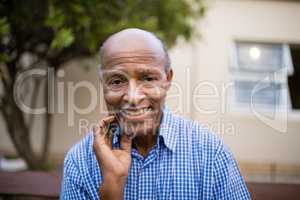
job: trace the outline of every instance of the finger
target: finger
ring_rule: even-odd
[[[108,116],[108,117],[101,119],[97,125],[93,127],[94,138],[96,143],[100,145],[105,144],[112,148],[112,139],[108,131],[109,127],[109,124],[115,120],[115,116]]]
[[[116,119],[117,118],[113,115],[109,115],[111,116],[108,116],[102,119],[101,121],[107,126],[111,123],[115,121]]]
[[[94,131],[96,134],[96,138],[95,136],[94,141],[93,148],[99,164],[100,165],[102,169],[109,169],[113,164],[117,162],[116,158],[113,153],[111,146],[108,139],[109,138],[109,134],[103,134],[99,133],[100,126],[96,126],[95,128],[94,126]],[[101,124],[100,121],[99,124]]]
[[[100,132],[102,132],[100,127],[98,125],[93,127],[94,143],[98,145],[99,146],[104,145],[102,144],[106,144],[105,137],[105,135]]]
[[[92,130],[93,128],[93,133],[94,137],[101,136],[100,133],[101,135],[101,129],[99,125],[97,125],[93,126]]]
[[[120,148],[123,150],[128,151],[126,152],[131,153],[132,143],[132,138],[126,135],[127,134],[122,134],[121,137]]]
[[[94,126],[93,125],[93,129],[94,137],[99,136],[104,136],[105,132],[104,127],[105,129],[105,125],[103,121],[102,123],[101,119],[98,124]]]
[[[114,163],[118,162],[117,161],[116,159],[117,159],[113,153],[113,152],[109,147],[108,145],[103,145],[96,147],[94,145],[94,151],[97,158],[99,164],[104,171],[109,169],[113,164]]]
[[[112,148],[112,140],[113,134],[110,133],[112,132],[108,129],[110,129],[109,126],[106,126],[105,131],[105,137],[104,138],[106,143],[110,148],[111,150]]]
[[[106,134],[107,134],[105,138],[107,143],[112,150],[112,141],[113,135],[111,131],[112,130],[108,130],[111,128],[111,122],[112,124],[115,120],[116,122],[116,117],[113,115],[111,115],[103,119],[103,123],[105,124],[106,130],[107,131]]]
[[[113,135],[112,134],[108,134],[107,139],[108,140],[107,143],[112,150],[112,141]]]
[[[102,135],[107,133],[109,124],[115,119],[115,116],[109,116],[105,118],[100,120],[99,121],[97,125],[93,127],[94,135],[95,137],[96,135],[94,134],[100,134]]]

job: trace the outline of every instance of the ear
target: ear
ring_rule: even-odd
[[[171,67],[170,66],[167,72],[167,78],[166,76],[167,80],[167,86],[166,84],[167,90],[170,88],[173,77],[173,71]]]

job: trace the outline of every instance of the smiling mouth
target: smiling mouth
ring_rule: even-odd
[[[128,116],[138,116],[146,114],[153,112],[153,108],[149,107],[144,107],[146,108],[137,108],[131,109],[133,108],[123,109],[122,108],[121,113]]]

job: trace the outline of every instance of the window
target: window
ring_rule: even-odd
[[[233,83],[234,81],[233,102],[240,108],[250,108],[251,105],[263,109],[267,109],[282,108],[290,105],[288,85],[288,75],[293,74],[293,69],[289,44],[263,43],[243,41],[236,41],[233,48],[230,70]]]
[[[268,84],[266,83],[261,83],[262,89],[256,94],[254,94],[252,98],[252,102],[255,104],[268,105],[280,105],[281,101],[280,94],[281,96],[281,84],[272,82]],[[236,81],[235,84],[235,90],[239,92],[236,93],[236,100],[241,103],[245,103],[248,104],[251,97],[252,91],[257,83],[254,81]]]

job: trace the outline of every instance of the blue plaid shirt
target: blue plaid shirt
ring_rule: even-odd
[[[241,200],[250,198],[246,185],[240,173],[236,162],[231,152],[219,139],[208,130],[202,126],[194,122],[182,118],[173,114],[167,109],[165,109],[159,131],[159,135],[157,143],[146,158],[140,155],[135,148],[132,149],[132,162],[125,189],[124,200],[188,200],[203,199],[207,200],[216,199],[232,199]],[[98,195],[99,187],[102,182],[101,172],[93,150],[93,134],[89,133],[82,141],[74,146],[68,153],[65,159],[64,166],[64,172],[61,195],[61,199],[65,200],[70,199],[74,200],[99,199]],[[114,146],[118,146],[118,136],[113,139]]]

